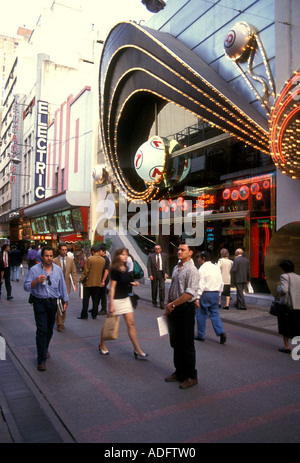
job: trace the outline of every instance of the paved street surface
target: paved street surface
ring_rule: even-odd
[[[135,316],[140,346],[150,354],[149,360],[135,360],[123,318],[121,322],[119,340],[106,342],[111,355],[102,357],[98,350],[99,336],[105,317],[100,315],[95,319],[77,320],[82,305],[77,293],[72,293],[67,316],[66,328],[61,334],[55,330],[50,347],[51,358],[46,362],[47,372],[39,372],[36,367],[35,325],[32,307],[28,302],[28,294],[23,289],[24,276],[21,282],[12,282],[14,300],[7,301],[4,286],[0,303],[0,335],[6,340],[6,360],[0,360],[0,443],[20,442],[33,443],[103,443],[103,449],[119,449],[124,444],[169,444],[173,447],[197,448],[197,443],[299,442],[300,416],[300,362],[293,360],[291,356],[277,352],[283,341],[277,333],[276,319],[268,314],[271,298],[257,295],[247,296],[248,311],[239,311],[234,308],[235,298],[233,294],[230,311],[220,310],[228,340],[225,345],[220,345],[208,319],[206,342],[196,342],[199,385],[187,390],[180,390],[177,383],[166,383],[163,378],[174,371],[168,335],[159,337],[157,319],[163,313],[161,309],[152,307],[150,300],[150,285],[141,285],[136,291],[141,297]]]

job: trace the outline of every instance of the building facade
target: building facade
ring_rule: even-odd
[[[98,64],[102,41],[98,39],[98,32],[87,31],[82,22],[83,14],[80,8],[74,7],[67,2],[53,2],[51,9],[45,10],[39,20],[35,30],[31,32],[18,48],[10,67],[7,71],[3,97],[4,105],[1,136],[1,196],[0,227],[1,237],[26,248],[31,244],[47,243],[56,248],[58,241],[74,242],[90,238],[90,210],[91,190],[96,187],[92,181],[92,173],[99,152],[97,81],[97,66],[94,61]]]
[[[169,0],[163,10],[153,16],[144,27],[123,23],[112,30],[104,46],[100,67],[101,122],[107,165],[117,190],[130,201],[160,201],[160,224],[164,208],[171,208],[171,215],[183,200],[190,200],[190,215],[197,217],[197,199],[203,205],[204,239],[200,248],[209,250],[216,262],[222,247],[227,247],[232,257],[236,248],[242,247],[251,263],[251,277],[256,291],[268,291],[266,261],[274,233],[282,226],[300,219],[299,201],[298,136],[294,142],[290,140],[289,130],[299,130],[297,93],[299,58],[296,48],[299,37],[299,2],[291,0],[242,0],[236,10],[233,2],[220,1],[216,2]],[[134,239],[146,253],[158,239],[170,256],[171,264],[175,262],[176,246],[181,238],[170,230],[170,236],[164,236],[161,232],[156,236],[138,234]],[[283,85],[295,93],[295,98],[285,108],[291,112],[290,127],[282,125],[283,131],[276,133],[280,116],[274,115]],[[142,162],[149,161],[152,155],[145,144],[151,135],[157,136],[156,144],[164,145],[164,157],[153,155],[153,163],[148,165],[149,175],[141,173]],[[187,127],[187,117],[173,117],[175,107],[190,115],[191,121]],[[284,257],[294,256],[294,248],[282,250]],[[275,150],[271,144],[274,131]]]

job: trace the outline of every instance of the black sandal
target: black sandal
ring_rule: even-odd
[[[280,348],[279,350],[278,348],[278,351],[283,353],[290,354],[291,354],[291,349]]]

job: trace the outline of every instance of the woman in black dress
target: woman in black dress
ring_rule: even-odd
[[[134,286],[138,286],[139,282],[132,281],[131,277],[127,269],[128,252],[126,248],[120,248],[116,250],[113,259],[110,274],[110,303],[109,312],[116,315],[123,315],[126,323],[127,324],[128,334],[134,348],[134,355],[137,360],[139,358],[144,359],[149,356],[142,351],[139,345],[134,320],[134,313],[129,294],[130,285]],[[99,350],[102,355],[107,355],[109,354],[101,333],[101,339],[99,347]]]

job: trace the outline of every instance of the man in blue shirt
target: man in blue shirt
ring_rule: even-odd
[[[41,257],[42,262],[35,265],[30,269],[24,284],[24,289],[32,294],[33,306],[37,330],[36,331],[36,340],[38,359],[38,371],[46,371],[45,362],[50,355],[48,349],[53,334],[53,330],[57,308],[57,298],[63,301],[63,310],[66,310],[69,298],[64,278],[63,273],[60,267],[53,263],[53,250],[49,245],[42,248]]]

